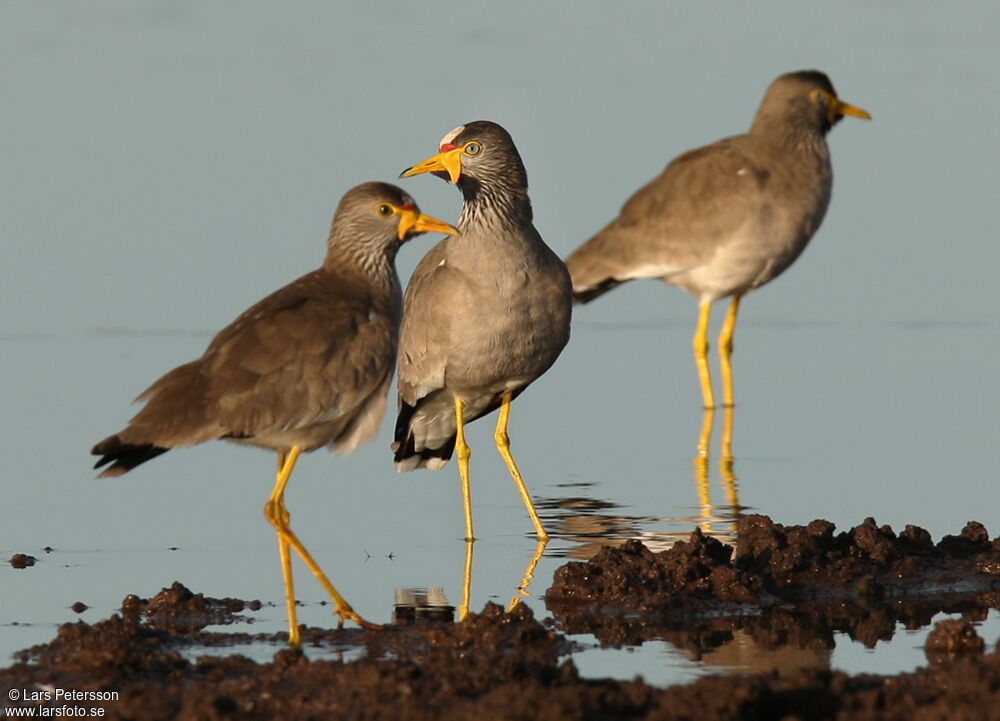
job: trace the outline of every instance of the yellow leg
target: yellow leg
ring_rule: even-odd
[[[471,592],[471,577],[473,557],[473,550],[474,542],[470,538],[466,543],[463,573],[462,597],[459,609],[458,620],[461,621],[465,619],[469,611]]]
[[[294,588],[288,542],[281,533],[277,531],[277,538],[280,560],[283,576],[285,589],[287,613],[289,622],[289,634],[288,638],[290,646],[298,646],[300,641],[295,602]],[[286,461],[286,455],[282,452],[278,452],[278,474],[275,487],[268,501],[268,505],[275,502],[280,482],[281,494],[288,479],[287,475],[282,483],[281,481],[282,474]],[[285,510],[283,520],[286,526],[289,521],[287,510]],[[281,509],[285,508],[282,500]]]
[[[705,408],[712,410],[715,406],[707,358],[708,345],[707,336],[710,308],[710,302],[703,302],[700,306],[698,323],[693,341],[693,347]]]
[[[503,399],[495,434],[495,440],[498,450],[504,459],[510,473],[514,479],[533,524],[539,540],[547,540],[549,536],[543,527],[522,478],[509,449],[510,443],[507,428],[511,398],[511,393],[505,393]]]
[[[365,628],[376,629],[380,627],[361,618],[338,592],[290,528],[290,516],[284,503],[284,491],[298,457],[300,450],[296,445],[290,450],[278,476],[275,486],[265,508],[265,516],[275,529],[279,537],[279,553],[282,553],[282,541],[286,544],[285,553],[289,547],[295,550],[305,564],[310,569],[333,600],[335,613],[339,616],[340,625],[346,618]],[[290,560],[286,578],[286,599],[290,609],[294,609],[294,591],[291,585]],[[298,643],[298,628],[290,616],[290,643],[294,645]],[[282,565],[285,573],[285,561],[283,556]]]
[[[455,450],[458,461],[462,491],[465,517],[466,541],[474,541],[474,536],[471,505],[471,497],[469,475],[469,459],[471,455],[471,451],[464,438],[464,419],[461,399],[455,395],[456,431],[456,441]]]
[[[547,538],[540,538],[537,542],[535,551],[525,570],[521,583],[511,600],[506,611],[509,613],[520,603],[522,597],[528,597],[529,593],[529,587],[533,577],[535,569],[544,552],[548,542]]]
[[[727,408],[734,405],[731,364],[730,359],[733,347],[732,340],[741,296],[737,294],[732,297],[731,302],[721,329],[718,341],[719,345],[720,367],[724,391],[724,403]]]

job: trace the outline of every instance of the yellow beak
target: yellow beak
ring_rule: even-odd
[[[871,119],[870,114],[862,109],[834,98],[829,107],[828,114],[828,120],[831,124],[838,118],[844,115],[848,115],[859,118],[869,120]]]
[[[403,171],[399,177],[411,177],[418,174],[443,171],[447,172],[451,183],[456,184],[461,174],[461,155],[464,150],[460,147],[456,147],[437,154]]]
[[[398,240],[404,240],[411,231],[416,233],[433,232],[438,232],[457,236],[458,231],[451,225],[432,217],[419,212],[412,206],[399,208],[400,219],[398,229]]]

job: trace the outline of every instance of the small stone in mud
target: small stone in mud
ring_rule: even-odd
[[[253,611],[257,611],[262,608],[262,604],[260,600],[256,599],[248,603],[248,608]]]
[[[185,629],[198,630],[210,625],[221,625],[243,620],[237,614],[243,611],[247,604],[240,599],[228,598],[221,599],[206,597],[202,594],[196,594],[176,580],[170,587],[166,587],[149,600],[130,595],[123,602],[122,609],[125,616],[137,618],[141,615],[148,623],[157,628],[178,630]]]
[[[80,601],[76,601],[70,608],[76,613],[79,614],[89,609],[89,606]]]
[[[47,554],[51,553],[55,550],[50,546],[44,546],[42,550]]]
[[[930,663],[937,663],[948,660],[960,655],[982,655],[984,647],[984,641],[976,632],[972,623],[963,619],[939,621],[928,636],[925,646],[925,653]]]
[[[20,553],[16,553],[8,560],[11,566],[16,569],[23,569],[34,565],[36,561],[36,557],[26,554]]]
[[[122,601],[122,610],[125,615],[137,615],[141,610],[143,602],[136,594],[130,594]]]

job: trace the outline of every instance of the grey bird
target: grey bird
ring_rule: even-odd
[[[832,169],[826,135],[845,114],[870,120],[870,114],[839,99],[827,75],[813,70],[783,74],[770,85],[748,132],[682,154],[626,202],[617,218],[565,259],[572,276],[575,299],[586,303],[621,283],[638,278],[658,278],[688,291],[699,300],[700,314],[693,344],[705,408],[715,408],[707,361],[707,329],[711,302],[729,296],[733,297],[718,340],[725,406],[733,405],[731,365],[732,337],[741,296],[777,277],[797,258],[821,223],[831,198]]]
[[[533,224],[525,167],[508,132],[494,122],[478,121],[457,127],[441,140],[438,154],[402,172],[401,178],[429,172],[456,184],[465,198],[457,226],[459,233],[440,241],[417,265],[406,290],[399,351],[399,409],[393,446],[397,471],[443,467],[453,452],[457,453],[462,487],[467,541],[474,539],[468,473],[469,452],[462,426],[500,407],[494,440],[518,488],[540,541],[548,538],[510,452],[507,428],[510,402],[553,364],[569,339],[572,299],[571,281],[563,262],[544,242]]]
[[[200,358],[166,373],[135,400],[146,403],[125,429],[95,444],[92,454],[101,456],[94,468],[106,467],[100,477],[118,476],[169,450],[218,439],[270,449],[278,452],[278,475],[264,513],[277,532],[289,620],[289,643],[299,644],[289,549],[293,547],[330,594],[341,623],[347,618],[365,627],[375,626],[361,618],[339,594],[291,530],[283,492],[300,452],[309,452],[327,444],[336,452],[350,452],[376,435],[384,410],[395,362],[402,308],[401,289],[394,263],[400,244],[422,232],[457,233],[453,227],[421,213],[410,196],[393,185],[366,182],[345,193],[333,218],[324,265],[259,301],[216,335]]]

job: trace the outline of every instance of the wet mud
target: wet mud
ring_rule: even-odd
[[[733,633],[741,632],[766,647],[793,644],[801,648],[833,648],[835,632],[842,632],[871,648],[877,641],[891,639],[898,623],[910,630],[926,626],[937,612],[959,613],[971,620],[982,620],[991,608],[1000,608],[1000,539],[991,541],[984,526],[972,521],[957,535],[947,535],[934,545],[928,532],[911,524],[898,534],[870,519],[848,531],[837,533],[832,523],[820,520],[804,526],[783,527],[764,516],[751,515],[740,518],[734,548],[696,531],[667,551],[655,554],[637,541],[602,550],[588,562],[572,562],[558,569],[544,599],[565,633],[593,633],[605,644],[628,645],[661,638],[690,651],[697,657],[732,640]]]
[[[670,550],[654,554],[635,541],[601,551],[589,562],[563,565],[545,599],[555,619],[541,624],[523,603],[508,613],[492,603],[458,623],[430,620],[376,630],[303,628],[304,653],[281,646],[284,634],[265,636],[206,629],[250,618],[260,602],[206,598],[176,583],[149,600],[128,596],[120,612],[98,623],[65,623],[51,642],[22,651],[14,664],[0,671],[0,687],[18,691],[19,700],[3,701],[11,707],[52,706],[42,695],[60,687],[92,692],[92,700],[68,703],[113,719],[536,719],[1000,719],[1000,657],[993,639],[981,639],[972,623],[1000,604],[1000,544],[975,523],[933,545],[928,534],[912,526],[897,534],[870,521],[840,534],[827,522],[784,527],[756,515],[741,520],[735,550],[697,532]],[[568,654],[575,646],[572,634],[585,631],[612,645],[631,644],[658,637],[705,655],[741,634],[762,645],[820,650],[832,644],[832,632],[841,629],[868,643],[891,635],[898,621],[916,628],[944,609],[962,616],[936,624],[926,643],[927,665],[914,672],[890,676],[850,675],[803,663],[782,670],[719,675],[662,690],[645,683],[581,678]],[[240,655],[195,656],[191,649],[247,643],[273,642],[276,652],[271,662],[259,664]],[[360,660],[338,661],[333,649],[364,648]],[[327,649],[324,660],[310,659],[314,649]]]

